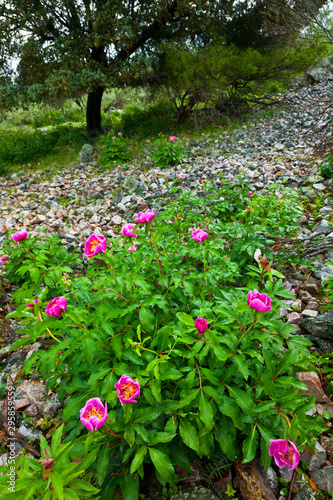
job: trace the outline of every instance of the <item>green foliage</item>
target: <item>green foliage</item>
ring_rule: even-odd
[[[333,176],[333,155],[328,155],[328,156],[324,162],[320,165],[319,170],[320,174],[325,178],[332,178]]]
[[[165,168],[180,163],[185,155],[184,147],[180,144],[175,136],[165,137],[160,133],[158,139],[154,143],[155,149],[151,155],[152,159],[158,167]]]
[[[46,131],[34,130],[19,130],[0,133],[0,173],[2,168],[4,172],[10,165],[17,164],[24,164],[41,159],[44,155],[52,153],[56,154],[59,148],[69,144],[77,146],[82,145],[87,141],[87,137],[84,128],[65,125],[61,125]]]
[[[110,136],[113,134],[109,133],[102,138],[100,144],[101,144],[102,154],[101,158],[103,166],[106,166],[111,163],[115,161],[127,162],[131,160],[132,156],[132,151],[129,146],[129,139],[122,136],[122,133],[120,133],[116,136]]]
[[[199,108],[204,106],[208,109],[215,108],[223,112],[227,111],[231,106],[254,102],[266,102],[270,98],[262,95],[275,92],[292,77],[313,63],[316,48],[296,44],[292,47],[281,47],[268,50],[260,50],[253,48],[240,48],[235,45],[228,45],[222,40],[206,47],[180,49],[178,45],[171,45],[165,47],[165,53],[161,62],[164,77],[160,80],[165,86],[165,93],[177,108],[178,116],[178,123],[184,123],[193,111],[205,113]]]
[[[280,236],[295,233],[293,222],[298,200],[290,195],[288,210],[275,205],[271,193],[260,197],[264,227],[260,229],[260,215],[254,198],[250,200],[254,212],[251,224],[239,214],[244,213],[249,201],[248,187],[240,178],[236,184],[224,181],[220,191],[214,193],[207,182],[202,189],[185,194],[169,206],[167,210],[138,232],[138,238],[113,239],[112,248],[90,260],[87,268],[69,280],[66,266],[60,267],[53,277],[55,264],[44,258],[30,262],[31,272],[27,270],[28,250],[46,255],[44,248],[52,248],[47,239],[43,243],[33,237],[16,245],[9,239],[2,250],[9,256],[6,262],[7,276],[14,274],[25,276],[25,284],[12,296],[18,308],[7,316],[22,321],[22,337],[12,345],[12,350],[44,337],[56,339],[48,349],[35,352],[24,364],[26,375],[38,370],[50,388],[57,391],[61,400],[70,396],[62,414],[68,443],[74,445],[70,456],[83,457],[89,451],[95,458],[90,468],[101,490],[96,498],[112,498],[118,486],[125,498],[138,499],[139,486],[147,464],[153,464],[158,482],[174,489],[178,479],[173,466],[178,465],[190,471],[190,463],[198,457],[215,461],[223,455],[232,462],[237,456],[248,463],[259,453],[266,469],[272,460],[268,453],[270,439],[287,437],[302,447],[327,428],[320,417],[305,414],[315,403],[314,398],[297,393],[306,386],[293,376],[300,370],[313,368],[308,349],[309,341],[292,333],[293,327],[279,318],[279,307],[283,299],[294,297],[282,284],[282,277],[267,250],[271,268],[267,270],[252,259],[255,248],[265,249],[272,241],[267,234],[276,230],[275,212],[280,219]],[[108,419],[98,432],[90,433],[80,424],[79,411],[91,397],[100,397],[108,406]],[[124,373],[139,382],[141,390],[136,403],[120,404],[114,385]],[[247,296],[254,288],[271,297],[272,309],[261,314],[248,306]],[[67,297],[67,310],[58,318],[44,314],[45,304],[55,296]],[[202,243],[193,240],[190,232],[199,227],[206,229],[208,236]],[[195,318],[205,318],[209,326],[202,336],[195,327]],[[32,313],[25,307],[34,292],[40,300]],[[127,251],[133,240],[137,248],[135,252]],[[282,200],[290,192],[281,188]],[[232,215],[230,219],[225,207],[229,205]]]
[[[121,118],[121,128],[128,136],[136,134],[144,138],[159,134],[159,132],[165,133],[172,128],[175,112],[175,108],[171,103],[165,100],[162,100],[157,103],[144,108],[140,106],[134,105],[126,106]]]
[[[65,443],[61,443],[62,437],[63,425],[54,432],[50,447],[43,435],[40,441],[41,448],[42,464],[35,458],[30,458],[25,454],[20,454],[16,461],[15,458],[9,459],[9,465],[15,472],[17,477],[12,486],[10,482],[15,475],[9,475],[8,466],[1,466],[0,471],[3,475],[0,476],[0,493],[2,498],[22,500],[26,498],[39,499],[75,500],[96,494],[99,490],[93,486],[90,482],[84,479],[87,470],[97,456],[97,450],[87,450],[81,457],[82,461],[78,462],[72,461],[72,452],[75,444]]]

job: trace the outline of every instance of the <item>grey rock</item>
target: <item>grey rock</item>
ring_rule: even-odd
[[[96,150],[96,148],[89,144],[84,144],[81,149],[79,158],[80,162],[86,164],[86,163],[90,163],[92,160],[93,155]]]
[[[315,471],[314,471],[309,475],[311,475],[311,479],[315,482],[316,486],[321,490],[330,492],[333,491],[333,466],[327,466],[319,470]]]
[[[60,402],[57,394],[53,394],[46,402],[42,407],[42,415],[49,420],[50,419],[54,417],[56,413],[62,406]]]
[[[41,436],[43,432],[37,429],[31,429],[28,427],[23,423],[18,429],[18,433],[22,434],[24,436],[29,440],[40,439]]]
[[[303,318],[306,317],[316,317],[318,316],[318,312],[314,310],[309,309],[305,309],[301,314]]]
[[[304,182],[305,185],[307,185],[315,183],[319,183],[325,179],[321,176],[317,174],[312,174],[314,175],[310,175]]]
[[[325,448],[317,441],[315,443],[315,448],[313,449],[307,446],[303,452],[302,452],[300,457],[301,461],[306,463],[309,471],[315,471],[319,469],[325,462],[327,456]]]
[[[320,224],[315,230],[316,233],[322,234],[326,234],[331,233],[332,229],[333,228],[329,225]]]
[[[279,482],[278,477],[275,471],[272,467],[271,468],[270,466],[266,472],[267,479],[270,486],[273,492],[277,495],[278,492],[280,488],[279,489],[280,484]]]
[[[304,318],[301,323],[301,327],[302,326],[310,333],[318,337],[326,339],[333,338],[333,313],[326,313],[318,317],[312,318]]]
[[[171,500],[218,500],[218,497],[209,490],[199,485],[189,485],[181,488],[179,492],[174,495]]]
[[[333,458],[333,438],[331,437],[325,436],[321,436],[321,443],[322,445],[325,449],[327,453],[329,458]]]
[[[315,277],[319,279],[323,282],[329,278],[333,278],[333,265],[329,264],[325,265],[320,262],[314,262],[313,265],[315,269],[314,272]]]
[[[326,186],[322,183],[315,183],[314,185],[313,183],[313,188],[320,191],[324,191],[326,188]]]
[[[122,223],[122,218],[118,215],[116,215],[112,217],[112,221],[113,223],[118,225]]]
[[[294,500],[315,500],[315,498],[308,489],[303,489],[295,496]]]
[[[286,482],[290,482],[292,480],[293,472],[292,470],[288,470],[291,468],[287,466],[281,469],[280,468],[280,473],[282,477]]]

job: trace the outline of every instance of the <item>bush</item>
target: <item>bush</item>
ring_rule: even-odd
[[[272,229],[267,223],[262,233],[258,235],[259,217],[250,225],[238,216],[248,205],[248,186],[241,180],[235,189],[239,198],[234,196],[232,183],[225,182],[215,201],[208,182],[200,190],[186,194],[158,218],[151,212],[139,216],[149,222],[123,227],[124,239],[113,239],[111,248],[105,250],[103,237],[88,239],[85,252],[91,257],[86,271],[69,279],[67,267],[58,269],[56,277],[50,276],[55,264],[47,261],[43,247],[52,248],[47,239],[42,243],[32,237],[15,244],[9,237],[2,251],[9,255],[5,264],[8,272],[26,276],[26,283],[12,296],[18,308],[7,316],[22,320],[22,336],[10,349],[19,348],[43,337],[54,342],[49,349],[36,351],[24,364],[26,375],[38,369],[52,391],[56,391],[62,401],[70,396],[62,415],[67,441],[74,444],[73,452],[78,459],[91,452],[91,470],[100,488],[97,498],[112,498],[119,486],[125,496],[138,499],[139,486],[147,465],[152,463],[165,496],[171,496],[179,479],[173,466],[178,465],[191,472],[190,464],[198,457],[213,460],[222,454],[232,461],[241,457],[244,463],[250,462],[259,452],[266,470],[272,461],[269,455],[270,438],[287,438],[298,444],[301,449],[315,437],[328,428],[319,416],[314,417],[306,414],[315,404],[315,398],[298,394],[307,387],[293,375],[298,371],[313,369],[308,351],[309,341],[293,333],[294,327],[278,318],[281,299],[294,297],[282,284],[282,276],[273,261],[257,262],[252,257],[257,244],[263,251],[270,241],[265,232],[275,229],[275,207],[271,202],[271,194],[260,198],[267,220],[273,218]],[[93,396],[107,403],[108,418],[97,433],[86,431],[80,421],[80,411]],[[45,313],[45,305],[56,297],[61,297],[63,312],[53,317]],[[285,236],[296,230],[286,212],[281,221],[281,234]],[[235,221],[228,220],[223,204],[229,198],[234,200]],[[254,289],[262,293],[263,307],[252,303]],[[139,383],[140,391],[133,402],[124,402],[121,397],[131,398]],[[131,378],[116,391],[115,386],[125,374]],[[26,307],[33,297],[40,299],[33,309]],[[28,485],[22,486],[18,499],[27,492]],[[295,208],[296,199],[292,199],[288,210]],[[219,209],[224,215],[224,221],[218,218]],[[286,194],[281,187],[282,200]],[[219,208],[214,201],[223,203]]]
[[[77,146],[82,145],[87,142],[87,138],[85,128],[68,126],[63,125],[47,131],[31,130],[23,130],[0,133],[0,165],[7,166],[14,164],[24,164],[38,160],[48,154],[55,154],[58,148],[68,144]]]
[[[177,138],[173,136],[167,138],[162,136],[161,132],[158,139],[154,143],[155,149],[151,155],[153,160],[158,167],[165,168],[176,164],[181,162],[185,155],[184,151],[184,147],[178,143]]]
[[[125,107],[125,110],[121,118],[121,130],[127,135],[139,135],[144,138],[159,134],[159,132],[166,132],[172,128],[173,123],[175,116],[175,108],[170,102],[163,100],[146,108],[142,108],[136,105],[132,105]]]
[[[126,137],[125,139],[120,131],[117,136],[113,136],[110,132],[101,139],[100,144],[102,149],[101,153],[102,159],[102,165],[107,166],[111,163],[116,161],[125,162],[123,163],[130,161],[132,157],[132,152],[129,147],[129,141]]]

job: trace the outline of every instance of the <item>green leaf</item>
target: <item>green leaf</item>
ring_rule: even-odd
[[[190,326],[194,327],[194,324],[195,322],[193,318],[187,314],[183,312],[178,312],[176,315],[179,320],[183,323],[188,326]]]
[[[193,425],[189,422],[184,419],[180,420],[179,428],[180,434],[182,438],[184,443],[190,448],[194,450],[198,450],[199,448],[199,440],[198,436],[197,431]]]
[[[124,438],[128,443],[131,448],[134,445],[135,441],[135,434],[134,430],[132,426],[128,427],[127,427],[124,433]]]
[[[250,413],[252,409],[253,405],[253,397],[251,397],[251,395],[244,391],[236,387],[228,387],[229,395],[235,400],[237,404],[244,412],[245,413]]]
[[[51,482],[54,490],[57,496],[58,500],[62,500],[64,499],[63,490],[63,480],[61,476],[58,472],[52,472],[50,475]]]
[[[247,380],[249,375],[249,371],[247,362],[246,358],[242,355],[241,354],[237,354],[232,357],[238,369],[242,374],[245,379],[246,380]]]
[[[56,456],[58,447],[61,441],[62,433],[64,424],[62,424],[56,431],[53,436],[52,439],[51,450],[52,448],[52,457],[55,458]]]
[[[103,482],[107,473],[109,463],[110,455],[110,449],[106,446],[104,446],[100,451],[97,462],[97,481],[100,486]]]
[[[138,500],[139,481],[135,479],[132,475],[128,475],[121,476],[119,479],[119,483],[122,493],[123,500]]]
[[[143,462],[145,456],[147,452],[147,447],[144,445],[137,450],[137,451],[132,461],[130,470],[130,474],[134,474],[139,467]]]
[[[235,309],[235,312],[239,312],[241,313],[246,311],[249,310],[249,304],[248,306],[247,302],[241,302],[240,304],[239,302]]]
[[[40,272],[38,268],[34,268],[29,270],[31,278],[35,284],[37,284],[40,276]]]
[[[258,433],[256,429],[256,426],[254,426],[250,434],[245,440],[243,444],[242,450],[243,452],[243,458],[242,463],[247,463],[251,461],[255,456],[256,451],[258,443]]]
[[[276,270],[272,269],[271,268],[271,273],[272,275],[277,277],[280,278],[284,279],[286,277],[283,274]]]
[[[159,473],[166,481],[170,483],[174,483],[175,479],[175,475],[174,468],[172,465],[169,457],[159,450],[155,448],[149,448],[150,457],[154,465]]]
[[[289,350],[285,352],[277,368],[276,377],[280,374],[287,372],[290,368],[294,366],[298,359],[298,351],[295,349],[289,349]]]
[[[82,350],[83,358],[88,361],[88,363],[92,365],[95,355],[95,342],[93,338],[91,337],[85,337],[83,342],[82,345]]]
[[[144,330],[150,333],[154,331],[155,323],[155,319],[151,311],[147,308],[143,306],[141,306],[139,314],[139,318],[142,325],[143,329]]]
[[[71,484],[71,488],[75,491],[81,490],[83,491],[87,491],[91,493],[98,493],[99,490],[92,485],[90,483],[83,480],[78,479],[74,479]]]
[[[322,414],[323,417],[328,420],[332,419],[332,415],[331,413],[327,411],[323,411]]]
[[[207,430],[211,430],[213,427],[214,413],[212,407],[204,396],[202,392],[200,396],[199,409],[199,415],[201,420],[204,424]]]
[[[69,488],[66,488],[64,491],[64,496],[65,500],[79,500],[79,498],[75,492],[75,491]]]

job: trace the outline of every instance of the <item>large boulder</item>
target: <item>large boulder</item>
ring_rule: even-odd
[[[302,319],[301,325],[310,333],[317,337],[328,339],[333,338],[333,313],[326,313],[322,315],[315,317],[310,317]]]

